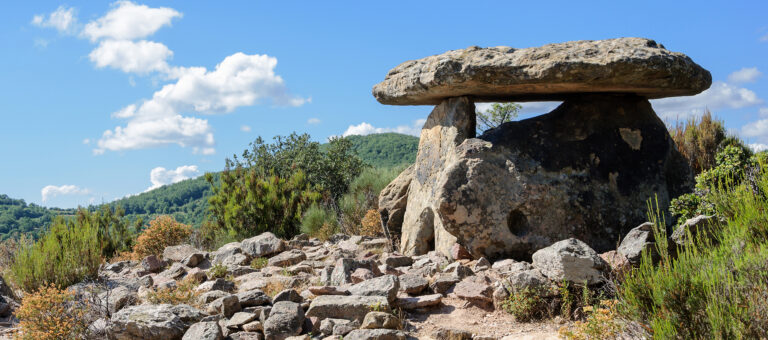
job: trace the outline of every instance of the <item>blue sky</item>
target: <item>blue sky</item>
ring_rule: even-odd
[[[647,1],[643,2],[603,1],[580,2],[566,1],[515,2],[401,1],[373,2],[208,1],[132,2],[61,1],[5,2],[0,9],[0,146],[0,193],[47,206],[71,207],[108,201],[223,167],[225,157],[241,153],[253,139],[305,131],[321,142],[333,135],[394,130],[415,135],[431,107],[380,106],[371,95],[371,87],[401,62],[474,45],[528,47],[563,41],[633,36],[653,38],[671,50],[685,53],[713,73],[714,87],[700,95],[652,102],[657,113],[666,120],[698,114],[707,107],[726,122],[728,129],[758,147],[768,143],[768,3],[764,1]],[[547,112],[554,103],[527,103],[523,117]]]

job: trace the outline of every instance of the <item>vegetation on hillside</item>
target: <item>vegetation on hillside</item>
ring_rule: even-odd
[[[14,238],[18,239],[21,235],[26,235],[30,237],[36,237],[42,227],[50,224],[56,216],[74,215],[76,209],[66,209],[48,208],[37,205],[33,203],[28,204],[23,200],[11,198],[4,194],[0,194],[0,240],[4,240],[10,238]]]
[[[345,137],[352,145],[357,156],[365,163],[376,168],[391,168],[414,163],[418,147],[419,139],[418,137],[396,133],[382,133],[363,136],[355,135]]]

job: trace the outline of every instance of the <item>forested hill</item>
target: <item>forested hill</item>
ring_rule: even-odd
[[[355,135],[346,137],[354,146],[359,157],[365,162],[375,167],[382,168],[392,167],[404,164],[414,163],[419,141],[418,137],[396,133],[384,133],[364,136]]]
[[[158,215],[171,215],[178,221],[200,227],[207,212],[207,199],[213,192],[203,176],[194,179],[190,179],[158,188],[151,191],[113,201],[107,204],[113,207],[121,206],[125,211],[125,217],[133,221],[140,217],[145,223]],[[363,136],[352,136],[346,137],[352,142],[359,157],[369,165],[380,168],[394,167],[415,162],[419,138],[413,136],[394,133],[385,133]],[[56,215],[74,215],[75,209],[48,208],[32,204],[0,194],[0,240],[13,236],[17,237],[21,234],[35,234],[42,227],[50,223]],[[96,209],[99,207],[92,206],[88,209]]]

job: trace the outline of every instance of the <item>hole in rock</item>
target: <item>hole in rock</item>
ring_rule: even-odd
[[[510,212],[508,216],[507,222],[509,231],[515,236],[522,237],[528,234],[530,227],[526,216],[519,210],[515,209]]]

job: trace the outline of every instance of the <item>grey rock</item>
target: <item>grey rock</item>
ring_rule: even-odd
[[[268,260],[268,266],[286,267],[294,265],[306,259],[305,253],[301,251],[296,249],[285,251],[273,257]]]
[[[326,318],[326,319],[321,320],[319,329],[322,334],[327,335],[332,335],[335,326],[338,325],[346,324],[351,322],[350,320],[331,318]]]
[[[426,295],[415,297],[399,298],[397,301],[397,306],[407,310],[410,310],[429,307],[437,305],[441,303],[443,295],[438,293],[439,294],[434,294]]]
[[[643,250],[647,249],[652,252],[652,256],[658,257],[655,247],[655,238],[653,232],[653,224],[649,222],[645,222],[639,226],[632,229],[624,238],[617,249],[617,252],[625,257],[631,264],[638,264],[642,257]]]
[[[406,338],[405,333],[397,330],[387,329],[358,329],[352,331],[345,336],[344,337],[345,340],[405,340]]]
[[[369,312],[365,317],[361,325],[361,329],[398,329],[401,325],[399,320],[394,315],[390,313],[380,312]]]
[[[510,288],[515,292],[525,290],[526,288],[536,290],[545,288],[549,286],[550,282],[538,269],[533,268],[531,269],[512,272],[507,276],[507,278]]]
[[[405,256],[397,254],[390,254],[383,259],[383,263],[392,268],[403,267],[411,266],[413,263],[413,259],[409,256]]]
[[[430,289],[435,293],[442,294],[446,294],[452,290],[455,284],[461,280],[457,276],[448,274],[439,274],[431,284],[430,282]]]
[[[181,244],[183,245],[170,246],[165,248],[163,252],[163,260],[170,262],[180,262],[191,255],[196,254],[202,254],[203,252],[191,245],[187,244]]]
[[[502,258],[527,259],[537,250],[563,239],[577,237],[599,252],[615,249],[617,240],[646,219],[645,201],[650,197],[658,197],[661,209],[665,211],[671,198],[691,190],[693,183],[690,167],[677,150],[663,123],[656,115],[647,99],[632,95],[591,94],[571,97],[550,113],[524,120],[506,123],[474,139],[474,107],[469,99],[459,105],[460,98],[448,99],[433,110],[422,131],[418,155],[403,224],[401,248],[406,255],[424,254],[434,246],[440,253],[448,254],[454,242],[463,245],[474,258],[486,257],[489,261]]]
[[[317,317],[321,320],[327,318],[335,318],[362,321],[366,314],[370,311],[375,309],[386,312],[390,311],[390,305],[386,298],[381,296],[358,296],[354,295],[346,296],[336,296],[326,295],[316,297],[311,303],[307,313],[307,317]]]
[[[542,249],[533,254],[533,266],[541,271],[542,274],[551,280],[558,282],[564,280],[574,283],[583,284],[583,283],[592,284],[604,281],[604,272],[608,269],[608,265],[595,251],[582,241],[572,238],[561,241],[557,242],[550,246]]]
[[[231,295],[226,292],[217,290],[201,293],[197,300],[202,304],[207,304],[212,302],[216,300],[217,299]]]
[[[258,289],[253,290],[245,291],[237,293],[236,296],[238,297],[241,307],[247,307],[260,306],[267,305],[273,303],[269,296],[262,291]]]
[[[225,245],[221,247],[217,250],[211,253],[213,258],[213,262],[227,266],[234,265],[248,265],[250,260],[250,256],[245,253],[241,247],[241,242],[233,242]]]
[[[671,236],[671,240],[678,245],[683,246],[689,245],[694,241],[688,238],[689,232],[694,238],[698,234],[704,237],[709,237],[713,230],[718,224],[718,220],[716,216],[699,215],[690,219],[686,220],[683,224],[676,228]]]
[[[189,327],[204,317],[202,312],[188,305],[175,305],[163,304],[161,305],[142,305],[123,308],[112,316],[109,328],[113,337],[118,340],[132,340],[137,339],[164,340],[181,339]]]
[[[217,322],[213,321],[206,322],[201,322],[193,324],[184,334],[182,340],[223,340],[224,337],[219,326]]]
[[[194,289],[199,292],[205,292],[217,290],[227,292],[234,292],[236,288],[235,283],[221,278],[216,279],[204,282]]]
[[[238,312],[242,309],[238,299],[236,295],[227,295],[229,296],[222,297],[215,300],[209,304],[206,310],[208,314],[221,314],[228,318]]]
[[[284,301],[288,301],[298,303],[300,304],[304,302],[304,298],[294,289],[286,289],[276,294],[273,298],[273,303]]]
[[[126,286],[120,285],[110,290],[100,294],[101,301],[106,301],[110,314],[113,314],[125,307],[138,303],[139,299],[136,290],[133,289]]]
[[[375,274],[380,272],[374,261],[370,260],[357,260],[346,258],[341,258],[336,261],[331,276],[331,280],[330,285],[338,286],[349,283],[352,283],[352,274],[356,269],[363,268],[370,270]]]
[[[266,340],[275,339],[283,340],[290,336],[299,335],[301,332],[305,317],[304,311],[298,303],[287,301],[282,301],[274,304],[268,318],[264,324],[264,332]]]
[[[337,324],[333,326],[333,335],[344,336],[357,329],[361,326],[361,322],[358,320],[351,320],[350,322]]]
[[[429,281],[421,275],[406,274],[399,277],[400,290],[408,294],[415,295],[419,294],[425,289],[429,286]]]
[[[445,328],[440,328],[434,332],[433,337],[437,339],[454,340],[472,340],[473,336],[471,332],[465,330]]]
[[[395,105],[436,105],[448,97],[472,96],[481,101],[509,101],[562,100],[573,93],[629,93],[651,98],[693,95],[706,90],[712,82],[710,73],[681,53],[671,52],[652,40],[640,38],[617,38],[619,39],[574,41],[521,49],[516,49],[509,47],[471,48],[449,51],[442,54],[403,63],[390,71],[384,81],[374,86],[373,94],[380,103]]]
[[[285,246],[284,242],[273,234],[269,232],[266,232],[259,235],[242,241],[241,246],[242,250],[252,258],[265,257],[280,253],[284,250]]]
[[[381,296],[386,298],[390,303],[394,302],[397,296],[397,292],[399,289],[399,280],[397,276],[391,275],[385,275],[377,278],[370,279],[354,285],[349,288],[349,290],[352,295],[368,296]]]
[[[258,315],[253,313],[243,312],[236,312],[227,322],[225,327],[232,329],[237,329],[241,328],[245,324],[257,319]]]
[[[260,333],[256,332],[236,332],[236,333],[229,334],[228,339],[235,340],[264,340],[264,336]]]
[[[379,193],[379,211],[385,235],[391,240],[393,246],[399,245],[404,215],[406,208],[408,197],[408,190],[413,179],[414,165],[411,165],[402,172]]]
[[[141,265],[145,271],[152,273],[158,272],[164,268],[165,263],[159,259],[155,255],[151,255],[146,257],[141,261]]]

